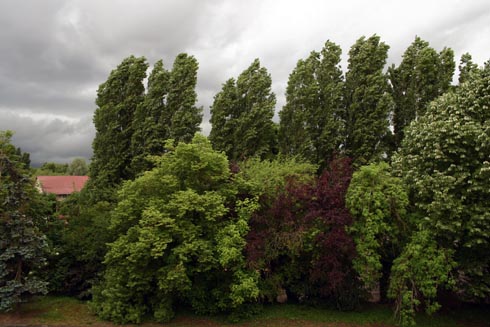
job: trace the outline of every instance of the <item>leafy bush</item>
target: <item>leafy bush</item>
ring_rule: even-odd
[[[119,200],[111,218],[111,229],[118,237],[110,245],[104,261],[106,268],[102,282],[95,290],[92,306],[101,317],[118,323],[139,322],[145,314],[150,313],[159,321],[167,321],[174,316],[173,306],[176,301],[187,303],[198,312],[205,313],[240,310],[245,303],[253,300],[258,296],[257,273],[245,268],[245,259],[242,252],[245,245],[244,237],[248,231],[248,219],[257,206],[254,197],[240,200],[236,198],[237,191],[225,156],[213,150],[205,137],[196,134],[191,144],[181,143],[163,156],[155,168],[133,181],[126,182],[119,193]]]
[[[247,254],[249,266],[260,271],[262,279],[261,288],[262,297],[266,300],[273,301],[285,288],[290,295],[301,301],[309,301],[319,299],[330,301],[340,308],[349,308],[355,306],[359,298],[352,262],[355,252],[353,240],[346,232],[345,228],[351,224],[352,219],[345,206],[345,195],[352,173],[348,159],[337,159],[332,162],[329,167],[318,179],[302,179],[290,178],[284,188],[270,203],[267,198],[262,198],[260,211],[253,216],[249,233],[247,237]]]
[[[41,200],[26,172],[22,161],[15,148],[10,141],[12,132],[0,132],[0,274],[0,311],[8,311],[13,309],[16,305],[24,300],[27,295],[47,292],[47,282],[39,278],[39,271],[46,263],[46,254],[48,247],[45,234],[41,231],[40,226],[45,218],[42,211],[39,211]]]
[[[354,261],[354,266],[367,290],[373,289],[383,278],[383,282],[388,280],[388,276],[382,276],[383,263],[390,265],[395,257],[399,255],[412,231],[413,227],[407,217],[408,195],[400,178],[392,177],[390,166],[386,163],[381,163],[363,166],[354,174],[347,193],[347,206],[354,217],[354,223],[348,230],[353,237],[356,245],[357,255]]]

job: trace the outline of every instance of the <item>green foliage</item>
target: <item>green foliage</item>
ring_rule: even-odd
[[[51,162],[46,162],[39,168],[33,168],[35,177],[36,176],[58,176],[69,175],[68,171],[69,167],[68,164],[63,164]]]
[[[133,122],[134,114],[138,106],[143,101],[145,89],[143,83],[148,65],[144,57],[138,58],[131,56],[124,60],[116,69],[112,71],[106,82],[102,83],[99,87],[96,100],[97,108],[94,115],[94,123],[96,131],[96,135],[92,145],[94,153],[90,167],[90,179],[87,186],[92,192],[93,204],[99,200],[110,200],[111,190],[123,181],[132,177],[130,166],[132,157],[131,148],[131,139],[133,132]]]
[[[345,95],[346,107],[343,116],[345,123],[345,139],[344,150],[346,155],[353,159],[353,164],[357,166],[379,160],[384,150],[382,141],[389,135],[388,124],[388,115],[393,106],[393,100],[388,92],[388,81],[383,71],[386,61],[389,46],[380,41],[380,36],[374,35],[368,38],[362,37],[349,50],[348,69],[345,80]]]
[[[209,138],[215,148],[226,153],[229,158],[235,151],[235,146],[234,134],[240,113],[237,107],[238,97],[235,79],[231,78],[224,83],[220,92],[215,95],[213,104],[211,108],[211,115],[210,122],[212,126],[210,133]]]
[[[109,203],[102,201],[92,205],[87,205],[83,198],[86,194],[82,193],[78,194],[73,194],[61,204],[60,212],[68,223],[64,225],[61,231],[61,237],[58,243],[56,269],[55,271],[62,277],[59,281],[57,292],[59,292],[76,295],[81,298],[88,298],[90,295],[90,289],[98,280],[98,275],[102,270],[104,257],[107,251],[107,243],[114,240],[114,235],[108,231],[110,220],[110,213],[114,206]]]
[[[237,180],[242,181],[244,191],[259,197],[265,197],[271,200],[280,192],[284,189],[289,179],[294,179],[301,183],[312,181],[317,170],[317,166],[294,157],[280,158],[273,160],[262,160],[255,158],[245,161],[240,164],[240,170],[237,176]]]
[[[338,151],[341,143],[342,127],[341,115],[343,106],[343,89],[344,85],[340,63],[341,50],[339,46],[328,40],[321,52],[312,51],[309,57],[303,60],[299,60],[296,67],[289,77],[288,86],[286,92],[286,104],[280,113],[280,127],[279,136],[281,153],[288,155],[299,155],[313,163],[323,166],[331,158],[334,152]]]
[[[150,312],[159,321],[167,321],[174,316],[173,303],[178,300],[189,303],[196,311],[204,313],[222,311],[239,310],[242,304],[257,297],[257,277],[255,273],[246,269],[243,255],[244,237],[248,230],[247,222],[257,203],[253,198],[239,201],[235,199],[236,190],[231,181],[231,175],[226,157],[214,151],[204,136],[196,135],[190,144],[181,143],[161,158],[157,167],[131,182],[126,182],[119,193],[119,201],[111,217],[111,228],[118,238],[110,245],[105,260],[106,268],[102,284],[95,290],[93,306],[100,317],[118,322],[140,322],[143,315]],[[232,212],[229,208],[230,204],[234,207]]]
[[[171,113],[167,109],[167,100],[169,89],[170,72],[165,69],[161,60],[156,62],[148,80],[148,89],[143,102],[137,107],[134,118],[132,123],[134,132],[132,136],[131,144],[133,155],[131,166],[135,176],[139,175],[140,173],[150,169],[152,165],[147,159],[149,155],[156,155],[164,153],[165,140],[169,138],[170,130]]]
[[[202,120],[202,109],[195,106],[197,95],[195,91],[197,80],[198,63],[194,57],[183,53],[177,56],[171,71],[166,70],[161,60],[156,62],[148,80],[147,94],[137,108],[132,122],[133,132],[131,139],[132,158],[131,169],[135,177],[147,170],[151,169],[154,165],[151,161],[150,156],[160,155],[164,153],[165,141],[170,138],[180,141],[189,142],[197,131]]]
[[[16,151],[17,157],[18,155],[20,159],[18,160],[24,164],[24,168],[26,169],[30,169],[30,165],[31,161],[30,158],[30,154],[26,152],[22,152],[21,148],[19,146],[17,149],[16,147]]]
[[[407,130],[400,152],[394,159],[394,166],[410,188],[411,199],[420,213],[420,230],[424,233],[430,233],[430,239],[436,242],[431,246],[439,253],[445,253],[457,263],[455,271],[457,289],[462,296],[484,299],[490,295],[490,259],[488,255],[490,248],[489,238],[490,234],[489,204],[490,190],[490,164],[488,160],[490,153],[490,112],[487,107],[490,102],[490,69],[488,63],[483,71],[470,75],[471,79],[458,87],[454,93],[447,93],[430,104],[425,115],[411,124]],[[420,273],[420,279],[414,279],[414,287],[419,288],[425,281]],[[426,266],[430,265],[430,261],[439,258],[428,256]],[[440,285],[448,281],[439,278]],[[426,279],[435,278],[428,274]],[[412,307],[416,306],[417,302],[413,302]],[[411,299],[403,299],[404,303]]]
[[[271,78],[266,69],[260,66],[260,62],[257,58],[245,71],[241,73],[237,80],[229,79],[223,86],[222,90],[215,96],[211,111],[211,120],[212,128],[209,136],[214,148],[220,151],[224,151],[230,160],[234,161],[246,159],[256,156],[263,158],[270,157],[276,147],[274,143],[275,137],[275,128],[272,121],[276,100],[275,95],[271,91]]]
[[[468,268],[477,266],[488,265],[488,260],[481,260],[490,248],[489,236],[490,228],[488,216],[489,206],[486,200],[490,196],[489,179],[490,166],[488,159],[490,152],[490,113],[487,106],[490,101],[490,74],[488,68],[466,83],[460,86],[454,94],[446,94],[431,104],[426,115],[411,126],[407,133],[407,140],[403,144],[397,164],[407,184],[411,185],[414,202],[430,219],[425,223],[434,233],[444,247],[457,249],[457,261]]]
[[[46,292],[46,282],[38,278],[38,269],[44,266],[46,262],[45,255],[47,248],[46,237],[38,227],[44,217],[37,211],[38,195],[26,173],[25,166],[11,142],[12,132],[1,132],[0,133],[0,272],[0,311],[7,311],[11,310],[24,299],[26,295]]]
[[[351,213],[355,218],[353,225],[349,229],[354,238],[356,244],[357,256],[354,260],[354,266],[366,288],[372,288],[379,282],[382,276],[382,261],[386,261],[398,255],[406,237],[411,233],[410,223],[406,220],[406,208],[408,204],[408,196],[401,179],[391,176],[389,164],[380,163],[361,167],[353,176],[346,197],[346,203]]]
[[[358,283],[352,280],[355,276],[351,262],[355,252],[353,239],[347,235],[345,228],[353,221],[343,202],[352,173],[349,160],[345,158],[333,161],[318,180],[312,169],[307,171],[308,166],[291,160],[286,162],[292,169],[281,167],[282,161],[274,164],[280,169],[270,169],[262,164],[252,163],[259,169],[251,170],[243,170],[245,178],[251,175],[252,185],[260,186],[252,190],[260,194],[260,208],[252,217],[250,231],[247,236],[247,257],[249,266],[261,273],[260,294],[263,301],[273,302],[278,297],[284,300],[286,295],[301,301],[323,301],[342,309],[351,309],[358,304]],[[270,182],[264,185],[260,182],[265,176],[261,166],[265,166],[265,173],[272,177]],[[251,173],[260,172],[257,176]]]
[[[424,41],[420,37],[416,37],[414,41],[407,49],[403,55],[403,59],[398,67],[393,66],[389,68],[389,76],[392,87],[392,92],[395,105],[393,116],[393,121],[395,137],[395,147],[399,147],[404,136],[404,129],[411,121],[425,113],[428,103],[449,90],[454,72],[455,67],[453,50],[446,48],[439,53],[430,47],[428,42]]]
[[[36,201],[29,201],[33,211],[37,212],[42,219],[39,220],[37,225],[39,229],[46,237],[47,248],[44,253],[46,261],[45,265],[37,268],[39,279],[49,281],[47,285],[47,291],[50,292],[56,288],[59,278],[63,277],[59,274],[52,274],[52,263],[58,259],[58,246],[61,235],[60,231],[65,223],[56,213],[58,203],[54,194],[48,194],[36,194]]]
[[[167,107],[167,116],[164,116],[163,119],[171,119],[164,123],[169,130],[169,137],[178,142],[190,142],[194,136],[194,134],[200,130],[199,126],[202,120],[202,109],[195,106],[197,99],[197,95],[195,91],[197,80],[198,61],[192,56],[182,53],[177,56],[174,62],[168,86]]]
[[[398,258],[394,260],[391,272],[390,285],[388,296],[396,301],[395,312],[399,319],[400,326],[416,326],[414,316],[423,299],[423,303],[426,313],[430,315],[439,309],[440,305],[435,301],[436,299],[439,286],[451,286],[455,282],[449,274],[456,265],[452,258],[453,251],[439,247],[434,239],[431,231],[425,230],[420,230],[414,234],[411,240],[404,249],[402,253]]]
[[[110,213],[114,205],[107,202],[101,201],[94,204],[90,203],[90,191],[85,188],[79,193],[73,193],[61,202],[56,202],[53,195],[43,196],[42,208],[49,213],[49,217],[43,224],[43,230],[46,234],[50,248],[48,256],[48,264],[43,270],[43,277],[49,280],[49,291],[59,294],[67,294],[76,296],[82,299],[90,298],[91,294],[90,288],[99,280],[99,274],[103,268],[102,262],[107,250],[106,244],[113,240],[113,234],[108,231]]]
[[[461,57],[459,67],[458,65],[459,73],[460,73],[458,78],[459,84],[463,84],[465,82],[470,80],[472,74],[478,73],[478,65],[473,62],[472,60],[472,56],[468,53],[464,53]]]
[[[93,142],[94,155],[90,169],[90,179],[87,186],[92,191],[91,202],[115,200],[115,189],[121,185],[122,181],[131,179],[154,166],[149,156],[164,154],[164,142],[170,138],[180,141],[189,142],[198,130],[202,119],[201,108],[196,108],[197,95],[195,91],[197,80],[198,63],[194,57],[183,53],[177,56],[171,72],[164,69],[162,61],[156,63],[148,81],[148,91],[145,95],[145,88],[143,84],[148,66],[145,58],[128,57],[111,73],[107,81],[100,85],[96,102],[98,107],[94,116],[94,122],[96,129],[96,136]]]
[[[66,172],[68,175],[77,176],[84,176],[88,174],[89,169],[87,164],[84,158],[75,158],[69,165],[67,168]]]

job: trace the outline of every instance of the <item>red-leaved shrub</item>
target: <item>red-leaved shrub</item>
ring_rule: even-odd
[[[355,301],[357,284],[351,261],[355,254],[355,245],[345,228],[352,223],[352,219],[345,205],[345,197],[352,174],[349,158],[334,159],[318,179],[305,183],[290,179],[274,199],[264,196],[261,200],[261,210],[253,216],[247,240],[247,256],[249,266],[259,271],[263,279],[262,286],[262,295],[270,300],[283,289],[287,290],[288,294],[300,300],[324,299],[343,307]]]

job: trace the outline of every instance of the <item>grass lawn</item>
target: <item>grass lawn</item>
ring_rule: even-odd
[[[288,304],[265,306],[262,312],[242,322],[234,324],[229,324],[223,316],[207,317],[197,316],[188,312],[179,312],[174,320],[167,324],[145,323],[141,325],[145,327],[168,326],[172,327],[199,326],[219,327],[224,326],[250,327],[255,326],[278,326],[331,327],[335,326],[344,327],[369,326],[395,326],[392,313],[389,307],[379,305],[367,307],[362,310],[354,312],[341,312],[333,310],[308,307],[299,305]],[[87,326],[100,327],[117,325],[102,321],[90,313],[86,304],[73,298],[48,296],[34,298],[31,302],[23,304],[17,312],[0,314],[0,326],[24,325],[65,326]],[[448,327],[455,326],[466,326],[477,327],[490,326],[490,313],[482,309],[462,309],[449,313],[437,314],[432,317],[418,316],[418,326]]]

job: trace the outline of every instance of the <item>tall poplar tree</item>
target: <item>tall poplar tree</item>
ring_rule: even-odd
[[[194,136],[194,134],[200,130],[199,126],[202,121],[202,109],[195,106],[197,99],[197,94],[195,90],[197,79],[198,63],[196,59],[192,56],[182,53],[177,56],[174,62],[168,85],[167,108],[166,113],[161,116],[160,124],[168,128],[168,135],[176,141],[190,142]]]
[[[361,165],[377,159],[383,154],[383,140],[389,132],[388,127],[388,116],[393,105],[393,101],[389,93],[387,78],[383,72],[387,57],[389,46],[380,41],[380,36],[374,35],[368,38],[362,37],[356,41],[349,51],[348,70],[346,74],[345,95],[346,107],[344,112],[345,128],[345,153],[354,160],[354,165]]]
[[[236,88],[236,80],[231,78],[223,84],[222,89],[219,93],[215,95],[213,104],[211,108],[211,114],[210,123],[212,124],[212,128],[210,132],[209,138],[214,148],[226,153],[230,159],[234,151],[235,143],[233,137],[239,114],[237,106],[237,100],[238,96]]]
[[[280,114],[279,146],[281,152],[287,155],[299,155],[316,164],[322,164],[331,157],[333,152],[339,149],[341,142],[342,121],[340,116],[343,106],[343,89],[344,83],[340,64],[341,47],[328,40],[321,52],[312,51],[308,58],[299,60],[295,69],[290,75],[286,92],[286,98],[287,102]]]
[[[459,67],[458,65],[459,73],[459,79],[458,77],[459,84],[462,84],[470,80],[472,74],[474,74],[478,72],[478,65],[473,62],[472,60],[472,56],[468,53],[464,53],[461,57]]]
[[[101,195],[107,190],[117,185],[122,181],[132,177],[130,166],[132,157],[131,150],[131,140],[133,133],[133,120],[136,109],[143,101],[145,92],[143,81],[146,77],[146,72],[148,65],[144,57],[138,58],[131,56],[124,60],[116,69],[112,71],[107,81],[101,84],[98,89],[96,102],[97,106],[94,116],[94,122],[96,130],[96,135],[92,145],[94,153],[90,167],[90,180],[89,185],[103,197],[98,199],[98,195],[94,196],[96,201],[101,199],[108,195]]]
[[[439,53],[428,45],[430,44],[419,37],[416,37],[414,41],[407,49],[403,55],[403,59],[398,67],[392,66],[388,69],[390,81],[392,86],[392,93],[395,104],[393,115],[393,123],[395,138],[395,146],[398,147],[404,135],[403,130],[415,118],[424,114],[428,103],[449,90],[455,67],[454,58],[454,54],[451,49],[445,48]]]
[[[156,62],[148,80],[147,94],[146,94],[143,102],[139,104],[134,115],[133,126],[134,131],[131,142],[132,152],[132,169],[135,175],[151,168],[151,164],[146,159],[148,155],[155,155],[163,153],[165,140],[169,137],[169,125],[167,125],[169,118],[169,114],[166,106],[168,94],[170,78],[170,72],[165,69],[162,60]]]
[[[236,80],[230,79],[224,84],[222,90],[215,96],[211,111],[211,120],[212,128],[209,137],[215,149],[225,152],[230,160],[239,160],[256,156],[264,158],[272,154],[275,147],[275,127],[272,121],[276,100],[275,95],[271,91],[271,78],[265,67],[260,66],[260,60],[256,59]]]
[[[194,57],[183,53],[177,56],[171,71],[165,69],[161,60],[156,63],[148,81],[147,93],[142,103],[138,106],[134,116],[133,125],[133,132],[131,143],[133,156],[131,169],[135,175],[152,168],[152,164],[148,160],[148,155],[160,155],[164,153],[164,144],[167,139],[172,138],[177,141],[189,142],[197,131],[202,120],[202,108],[196,107],[197,95],[195,91],[197,80],[198,63]]]

